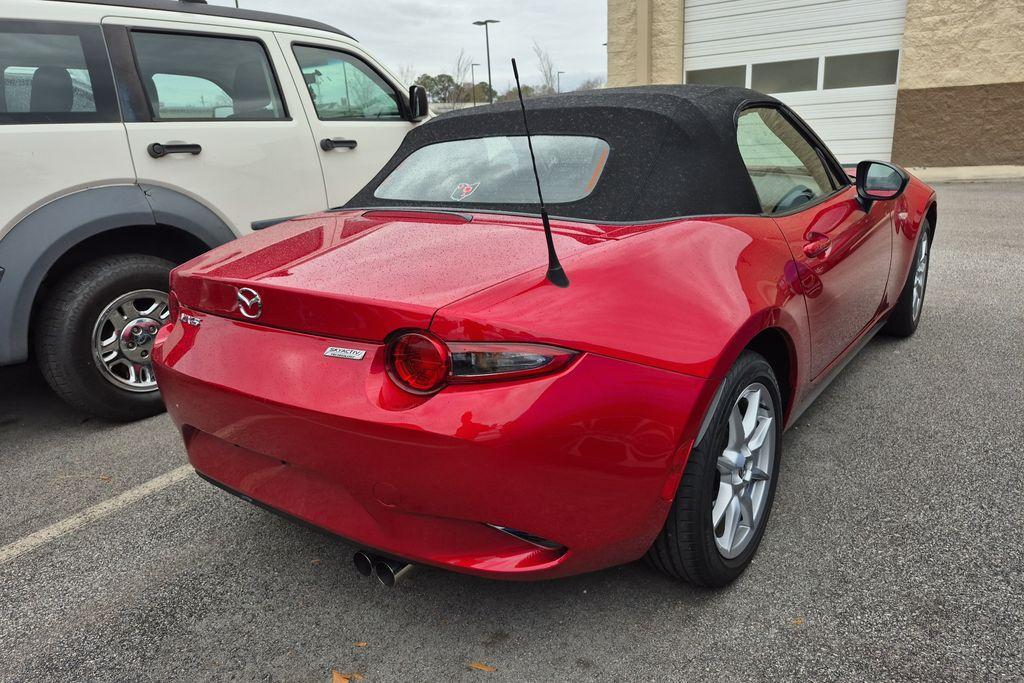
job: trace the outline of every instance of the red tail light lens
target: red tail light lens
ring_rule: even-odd
[[[178,321],[180,310],[180,306],[178,298],[172,290],[168,296],[168,321],[164,324],[173,324]]]
[[[448,384],[461,384],[520,379],[556,372],[570,364],[579,355],[576,351],[549,345],[522,343],[445,343],[425,333],[410,332],[396,338],[389,343],[386,354],[388,373],[397,384],[410,392],[418,394],[433,394]]]
[[[388,345],[386,359],[389,374],[398,384],[410,392],[418,394],[429,394],[440,390],[445,384],[449,375],[450,361],[448,350],[442,342],[424,334],[418,333],[407,333],[396,338]]]

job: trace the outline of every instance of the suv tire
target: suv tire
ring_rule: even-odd
[[[34,344],[37,363],[45,379],[58,395],[75,408],[114,421],[132,421],[160,413],[164,409],[161,396],[152,378],[150,355],[155,330],[166,321],[169,272],[176,264],[158,257],[138,254],[126,254],[101,258],[75,268],[54,284],[40,307],[33,328]],[[114,358],[111,368],[103,358]]]

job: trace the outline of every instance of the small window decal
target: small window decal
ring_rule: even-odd
[[[479,186],[480,182],[474,184],[462,182],[456,185],[451,194],[451,198],[456,201],[461,201],[471,195]]]

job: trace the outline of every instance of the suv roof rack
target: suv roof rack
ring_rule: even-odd
[[[341,35],[355,41],[353,36],[330,25],[322,22],[275,13],[243,9],[237,9],[232,7],[208,5],[202,0],[52,0],[50,1],[71,2],[167,11],[214,16],[281,24],[310,29],[314,29]]]

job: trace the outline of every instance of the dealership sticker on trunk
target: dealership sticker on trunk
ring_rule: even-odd
[[[356,360],[360,360],[364,358],[365,354],[365,350],[354,349],[338,347],[329,347],[324,351],[324,356],[329,357]]]

